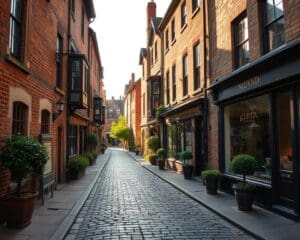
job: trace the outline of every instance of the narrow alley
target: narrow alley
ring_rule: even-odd
[[[111,157],[79,214],[65,239],[148,239],[251,239],[245,233],[225,221],[185,195],[170,185],[146,170],[139,165],[128,155],[127,151],[123,151],[119,149],[112,149]]]

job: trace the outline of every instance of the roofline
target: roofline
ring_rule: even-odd
[[[176,0],[172,0],[172,1],[169,6],[161,22],[158,27],[159,30],[163,30],[161,29],[164,28],[168,23],[171,17],[174,12],[174,11],[177,7],[179,5],[180,1]]]

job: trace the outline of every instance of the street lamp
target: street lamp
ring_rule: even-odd
[[[60,99],[56,102],[56,108],[57,110],[53,112],[53,121],[63,112],[64,108],[64,101],[62,98]]]

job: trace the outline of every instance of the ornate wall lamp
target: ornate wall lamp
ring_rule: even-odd
[[[53,113],[53,121],[56,120],[57,117],[63,112],[64,108],[64,101],[62,98],[60,99],[56,102],[56,109]]]

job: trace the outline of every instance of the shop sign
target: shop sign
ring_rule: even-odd
[[[241,82],[241,83],[238,84],[238,88],[242,90],[244,90],[255,87],[258,87],[260,83],[260,78],[258,76],[254,76],[256,77],[251,78]]]
[[[239,118],[241,123],[250,122],[251,122],[256,119],[258,118],[258,114],[254,111],[250,111],[252,112],[248,112],[241,114]]]

